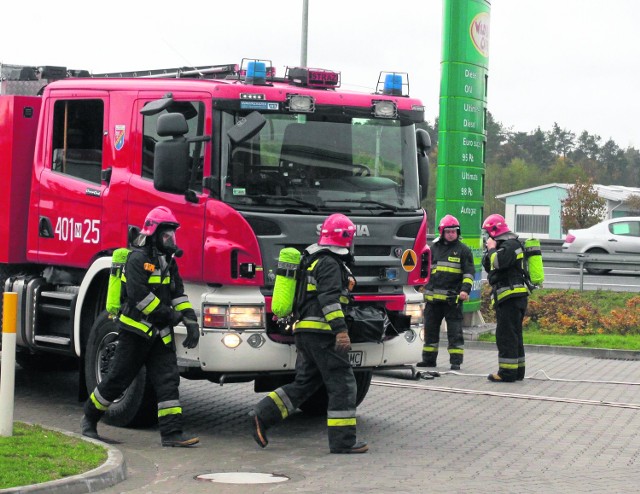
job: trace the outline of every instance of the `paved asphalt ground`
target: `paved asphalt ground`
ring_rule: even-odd
[[[262,451],[250,436],[244,415],[262,395],[253,393],[252,384],[230,384],[222,387],[205,381],[182,381],[181,392],[187,427],[201,436],[201,446],[189,449],[160,448],[157,429],[121,429],[100,424],[100,434],[117,441],[127,467],[127,479],[106,489],[102,493],[405,493],[633,493],[640,491],[640,363],[636,354],[608,352],[606,359],[592,352],[569,355],[530,350],[527,355],[527,379],[520,383],[490,383],[485,374],[497,370],[497,352],[493,344],[469,343],[460,375],[445,374],[432,380],[411,380],[409,370],[376,374],[370,392],[358,411],[358,435],[371,443],[368,455],[329,455],[324,419],[296,414],[269,432],[270,445]],[[15,419],[78,432],[82,410],[77,395],[74,372],[37,373],[17,368]],[[226,472],[280,474],[289,478],[285,482],[268,484],[220,483],[195,479],[200,475]],[[445,364],[446,349],[439,359]],[[48,492],[73,492],[60,489]]]

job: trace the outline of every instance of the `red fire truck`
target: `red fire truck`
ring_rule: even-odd
[[[179,219],[178,242],[185,254],[178,263],[202,330],[198,348],[183,349],[184,327],[175,328],[181,376],[223,384],[254,381],[256,392],[268,391],[293,379],[296,355],[292,335],[276,321],[270,311],[279,251],[285,246],[301,249],[317,241],[320,223],[331,213],[345,213],[358,225],[355,247],[356,304],[384,306],[395,329],[380,342],[355,343],[350,356],[358,382],[358,403],[366,396],[374,369],[398,367],[419,361],[423,341],[422,324],[423,298],[419,288],[428,281],[430,263],[426,214],[420,203],[427,191],[429,135],[415,125],[425,119],[421,102],[408,96],[408,77],[401,73],[381,74],[376,93],[342,91],[338,71],[291,67],[279,78],[268,61],[245,60],[240,64],[109,74],[91,74],[59,67],[1,66],[0,114],[0,287],[18,294],[17,360],[23,367],[49,368],[71,360],[79,367],[79,390],[86,395],[108,371],[117,341],[117,326],[104,309],[112,251],[126,245],[139,229],[148,210],[166,204]],[[124,426],[148,423],[155,417],[155,402],[144,370],[108,414],[111,424]],[[301,408],[310,413],[326,410],[326,392],[321,390]]]

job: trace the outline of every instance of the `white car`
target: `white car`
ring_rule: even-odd
[[[589,228],[583,229],[569,230],[562,247],[563,252],[576,253],[590,253],[595,254],[599,253],[620,254],[640,254],[640,217],[620,217],[603,221]],[[611,270],[587,268],[588,272],[592,274],[605,274]]]

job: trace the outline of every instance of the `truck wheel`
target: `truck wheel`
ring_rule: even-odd
[[[307,415],[316,416],[326,415],[328,403],[328,397],[325,386],[323,384],[311,397],[301,404],[299,408]],[[370,387],[373,373],[370,371],[366,371],[362,372],[355,372],[354,374],[357,386],[356,406],[360,405],[366,396]]]
[[[157,404],[151,383],[147,378],[144,366],[132,383],[119,398],[112,403],[105,415],[105,421],[112,425],[123,427],[149,427],[157,422]],[[118,342],[118,329],[116,323],[108,317],[106,310],[96,320],[91,330],[86,348],[85,367],[85,381],[88,394],[92,393],[95,388],[108,373]]]

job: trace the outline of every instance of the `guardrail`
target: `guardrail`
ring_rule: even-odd
[[[581,292],[583,289],[583,283],[584,271],[589,268],[603,270],[615,270],[640,271],[640,255],[598,254],[580,254],[561,252],[550,252],[542,250],[543,263],[545,267],[576,268],[580,270],[580,279],[579,284]]]

